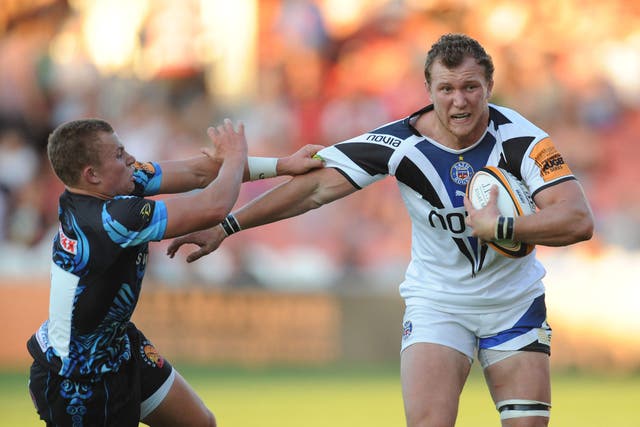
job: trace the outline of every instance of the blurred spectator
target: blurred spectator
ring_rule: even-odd
[[[638,41],[639,8],[632,9],[622,0],[589,3],[597,10],[585,12],[581,0],[508,3],[492,0],[470,7],[467,2],[354,1],[337,23],[335,11],[327,13],[330,2],[319,0],[257,0],[255,65],[246,64],[258,89],[246,99],[228,99],[215,92],[212,82],[221,51],[233,48],[233,31],[251,31],[236,10],[215,9],[233,24],[226,28],[207,29],[201,2],[194,0],[156,2],[151,10],[148,2],[133,0],[130,4],[135,18],[125,20],[128,46],[111,46],[119,38],[87,17],[100,16],[101,23],[124,17],[116,2],[72,2],[50,0],[0,11],[0,115],[19,118],[20,126],[0,126],[0,242],[4,258],[16,259],[47,252],[61,189],[53,178],[44,150],[48,130],[63,121],[94,115],[119,124],[120,136],[138,159],[180,157],[194,153],[205,143],[204,129],[228,116],[245,121],[251,155],[283,155],[306,143],[331,144],[362,132],[392,117],[407,115],[429,102],[426,91],[417,90],[427,48],[444,32],[465,32],[479,39],[494,54],[499,84],[494,89],[494,98],[504,105],[517,104],[520,111],[548,130],[587,190],[598,220],[596,232],[602,242],[640,251],[640,192],[633,187],[634,169],[627,160],[638,157],[640,127],[639,76],[630,71],[640,68]],[[206,286],[237,286],[244,284],[271,287],[305,286],[309,288],[330,287],[344,276],[372,287],[395,287],[408,259],[402,239],[410,239],[408,221],[393,210],[399,196],[394,185],[381,191],[358,195],[323,208],[321,223],[313,213],[243,234],[200,265],[186,265],[179,260],[152,263],[149,275],[167,283],[194,282]],[[273,180],[248,184],[242,189],[239,204],[281,181]],[[214,45],[203,31],[226,31],[215,43],[229,42],[229,46]],[[163,245],[152,245],[152,256],[164,257]],[[355,206],[363,213],[358,219],[344,213]],[[4,260],[0,273],[13,268]],[[119,59],[105,66],[112,54]]]

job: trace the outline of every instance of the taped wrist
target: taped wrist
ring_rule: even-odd
[[[270,157],[253,157],[249,156],[247,160],[250,178],[251,181],[273,177],[277,176],[277,163],[278,159]]]
[[[227,237],[233,234],[238,232],[242,229],[239,224],[237,220],[233,214],[229,214],[220,224],[223,230]]]
[[[514,217],[509,217],[499,216],[496,225],[494,236],[495,240],[513,240],[514,232]]]

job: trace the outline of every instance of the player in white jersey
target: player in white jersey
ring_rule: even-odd
[[[480,361],[503,426],[547,426],[551,406],[549,362],[551,329],[547,323],[542,280],[545,273],[534,252],[521,258],[506,258],[482,243],[495,239],[498,216],[495,188],[490,203],[480,211],[471,207],[464,190],[474,172],[486,165],[501,166],[526,183],[539,210],[531,216],[514,218],[511,240],[553,246],[567,245],[591,238],[593,230],[592,213],[579,184],[546,133],[513,110],[488,103],[493,85],[493,61],[478,42],[464,35],[448,34],[434,44],[428,54],[425,69],[426,86],[433,103],[407,117],[319,151],[327,167],[291,179],[229,215],[219,227],[175,240],[168,249],[171,257],[183,243],[195,243],[201,247],[187,258],[190,262],[216,249],[226,237],[238,231],[301,214],[352,193],[390,175],[395,177],[412,222],[411,261],[399,290],[406,303],[401,356],[401,376],[407,426],[454,426],[460,395],[475,355]]]

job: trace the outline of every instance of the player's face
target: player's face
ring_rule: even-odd
[[[136,159],[128,153],[126,151],[115,133],[101,133],[100,138],[100,142],[97,147],[101,161],[100,165],[94,168],[100,179],[101,192],[107,196],[126,195],[131,194],[134,189],[133,171],[133,165]]]
[[[434,106],[434,110],[440,124],[458,148],[463,148],[473,144],[485,133],[489,114],[488,103],[493,83],[486,80],[484,67],[476,63],[475,58],[467,57],[458,67],[451,69],[447,68],[439,61],[434,62],[431,68],[431,83],[429,87],[429,92]]]

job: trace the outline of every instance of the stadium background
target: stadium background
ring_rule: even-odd
[[[0,372],[24,374],[29,360],[23,343],[47,314],[50,239],[56,228],[57,197],[62,189],[49,168],[44,150],[48,132],[62,121],[92,115],[112,122],[129,151],[141,160],[175,158],[195,154],[206,141],[205,128],[227,117],[246,123],[251,155],[286,155],[305,143],[330,144],[410,113],[427,103],[422,74],[425,53],[442,32],[465,32],[480,40],[497,64],[493,101],[515,108],[549,132],[585,188],[596,214],[596,234],[592,241],[567,248],[538,248],[539,255],[549,271],[546,281],[550,321],[554,329],[553,368],[637,379],[640,365],[640,190],[635,184],[640,145],[640,4],[624,1],[567,0],[563,1],[371,0],[2,0],[0,11],[0,339]],[[168,358],[180,365],[196,364],[216,372],[289,367],[321,368],[362,364],[397,365],[402,304],[396,292],[408,259],[409,224],[392,179],[303,216],[242,233],[228,240],[219,251],[192,265],[165,257],[166,242],[151,244],[151,259],[136,320]],[[277,179],[244,184],[239,205],[281,181]],[[624,397],[640,398],[640,384]]]

